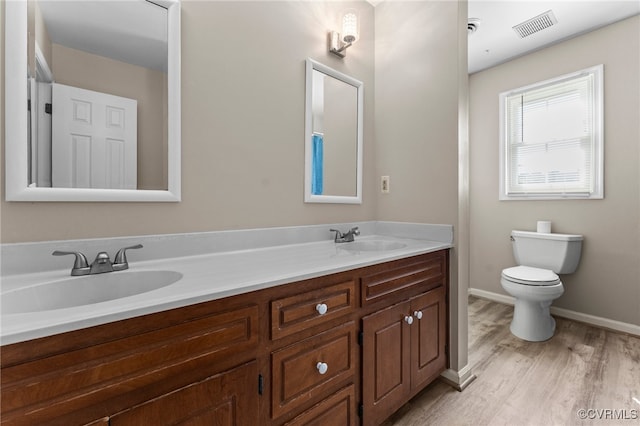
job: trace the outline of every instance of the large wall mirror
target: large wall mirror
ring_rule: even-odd
[[[306,65],[305,158],[305,202],[318,203],[341,203],[358,204],[362,203],[363,83],[311,59],[307,59]]]
[[[16,0],[5,3],[5,145],[6,201],[180,201],[180,0],[139,0],[117,1],[89,0]]]

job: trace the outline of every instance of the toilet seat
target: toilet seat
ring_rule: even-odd
[[[550,286],[559,284],[560,280],[557,274],[550,270],[525,266],[517,266],[515,267],[507,268],[502,271],[502,278],[515,283],[532,286]]]

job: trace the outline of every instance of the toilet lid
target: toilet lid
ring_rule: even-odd
[[[502,270],[502,276],[506,279],[513,282],[526,285],[535,285],[540,286],[555,285],[560,283],[559,276],[550,270],[525,266],[517,266]]]

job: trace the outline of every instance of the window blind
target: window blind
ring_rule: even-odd
[[[537,194],[583,194],[587,196],[594,191],[596,121],[594,113],[594,73],[587,73],[533,88],[510,93],[505,97],[506,141],[506,190],[508,195]]]

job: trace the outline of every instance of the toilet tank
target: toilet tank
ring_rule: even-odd
[[[511,238],[514,256],[518,265],[528,266],[551,270],[558,274],[566,274],[573,273],[577,268],[581,255],[581,251],[583,236],[579,235],[560,234],[552,233],[543,233],[513,230],[511,233]]]

